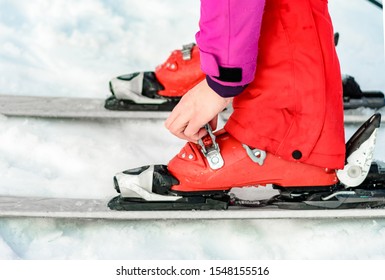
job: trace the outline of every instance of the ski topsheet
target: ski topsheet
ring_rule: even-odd
[[[32,117],[45,118],[58,118],[91,119],[97,119],[101,118],[106,119],[116,119],[120,118],[125,119],[166,119],[170,112],[144,111],[115,111],[104,109],[105,99],[89,98],[77,98],[55,97],[29,96],[0,95],[0,114],[7,116]]]
[[[5,218],[54,218],[77,219],[127,220],[232,220],[250,220],[273,219],[366,219],[385,218],[385,209],[371,209],[321,210],[284,210],[273,207],[255,208],[232,207],[227,210],[220,210],[196,211],[192,210],[182,211],[178,210],[166,211],[118,211],[110,210],[107,206],[108,200],[98,199],[45,198],[33,197],[24,197],[0,196],[0,217]]]
[[[55,97],[29,96],[5,95],[0,95],[0,114],[12,117],[60,118],[85,119],[166,119],[171,112],[165,111],[117,111],[104,109],[105,100],[96,98],[77,98]],[[345,123],[350,124],[362,124],[374,111],[374,109],[362,108],[345,110]],[[233,111],[229,108],[220,114],[223,120],[227,120]],[[385,118],[381,121],[385,122]]]

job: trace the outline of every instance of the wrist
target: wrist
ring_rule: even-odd
[[[212,79],[210,76],[206,75],[206,80],[209,87],[215,92],[222,97],[227,98],[234,97],[238,95],[243,92],[247,85],[243,86],[226,86],[219,83]]]

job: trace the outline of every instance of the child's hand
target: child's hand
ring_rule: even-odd
[[[198,140],[207,134],[206,130],[202,127],[209,122],[214,131],[217,125],[217,115],[231,102],[232,98],[224,98],[220,96],[208,86],[205,78],[203,81],[198,84],[183,96],[166,121],[165,125],[168,130],[179,138],[196,143]]]

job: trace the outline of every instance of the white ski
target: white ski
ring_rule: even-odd
[[[255,208],[250,208],[232,207],[227,210],[192,210],[142,211],[116,211],[108,209],[107,205],[108,201],[100,199],[81,199],[59,198],[20,197],[0,196],[0,218],[50,218],[81,219],[122,220],[130,221],[141,220],[248,220],[271,219],[370,219],[385,218],[385,209],[363,209],[329,210],[286,210],[273,207]]]
[[[170,112],[164,111],[118,111],[108,110],[104,108],[105,100],[100,98],[51,97],[35,96],[0,95],[0,114],[11,117],[25,117],[48,118],[93,119],[166,119]],[[374,109],[368,109],[355,109],[345,110],[345,124],[359,124],[364,123],[367,119],[374,111]],[[231,114],[231,109],[229,108],[220,115],[225,122]],[[382,121],[385,122],[385,117]]]
[[[119,118],[124,119],[166,119],[170,112],[144,111],[115,111],[104,109],[104,99],[90,98],[74,98],[56,97],[24,96],[0,95],[0,114],[7,116],[47,118],[62,118],[85,119],[115,119]]]

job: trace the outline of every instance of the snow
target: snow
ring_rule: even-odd
[[[108,97],[108,80],[117,75],[153,68],[167,57],[170,51],[194,40],[199,11],[199,1],[149,0],[145,1],[125,0],[110,1],[100,0],[12,1],[0,0],[0,94],[45,95],[87,97]],[[372,219],[360,220],[289,220],[233,221],[83,221],[43,219],[1,218],[0,223],[0,259],[225,259],[383,259],[385,255],[385,221]],[[49,120],[0,117],[0,195],[35,195],[55,197],[108,198],[116,195],[112,182],[113,175],[122,170],[151,163],[165,163],[179,151],[184,142],[171,136],[163,126],[163,121],[101,121]],[[340,56],[342,72],[354,76],[364,89],[385,91],[384,46],[381,11],[364,0],[334,0],[329,3],[336,30],[341,36],[337,49]],[[385,131],[381,129],[375,158],[385,160]],[[353,133],[355,127],[347,126],[347,137]]]

